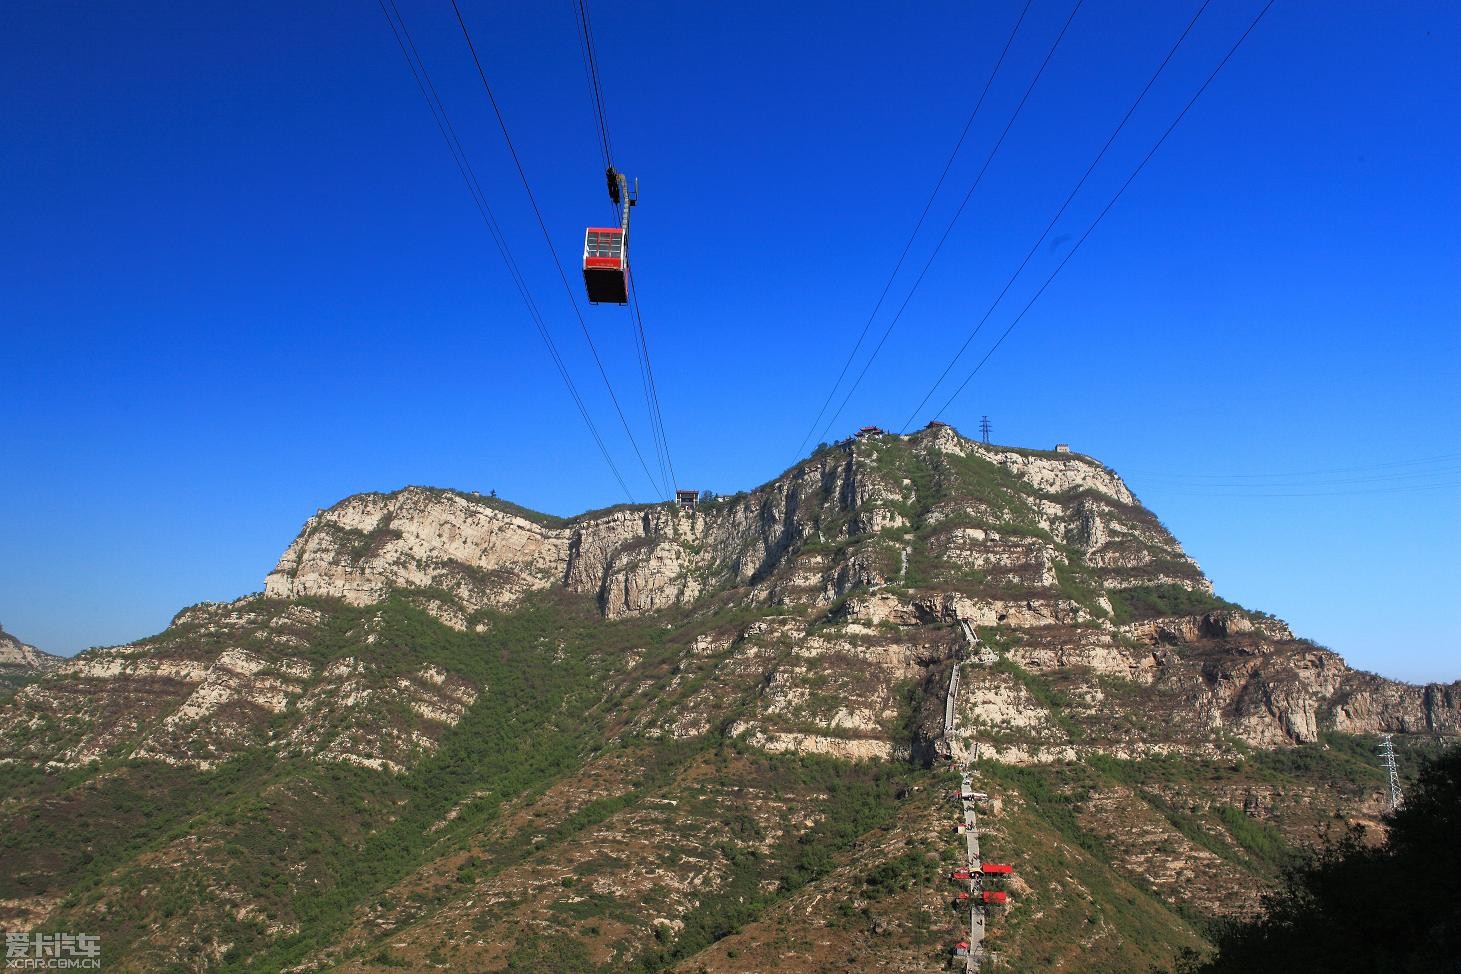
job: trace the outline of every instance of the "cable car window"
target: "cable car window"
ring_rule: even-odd
[[[599,258],[622,259],[625,251],[624,242],[624,234],[620,230],[601,229],[586,231],[584,251],[585,258]]]

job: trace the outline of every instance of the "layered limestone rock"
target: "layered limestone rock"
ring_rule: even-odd
[[[1401,733],[1456,735],[1461,728],[1461,684],[1410,686],[1349,669],[1337,654],[1297,639],[1272,640],[1264,632],[1266,620],[1228,611],[1106,630],[1056,625],[1024,626],[995,657],[965,664],[959,727],[970,736],[964,748],[982,740],[988,753],[1013,763],[1062,761],[1087,752],[1126,758],[1182,753],[1215,758],[1235,756],[1235,742],[1262,748],[1318,743],[1326,730],[1360,734]],[[1149,641],[1134,641],[1128,633],[1146,634]]]
[[[265,581],[265,594],[276,597],[329,596],[358,606],[379,600],[394,589],[442,589],[474,608],[511,605],[525,593],[562,580],[569,540],[564,534],[456,493],[412,488],[391,495],[359,494],[311,518]]]
[[[1339,691],[1329,702],[1334,730],[1347,733],[1461,734],[1461,684],[1431,684],[1419,689],[1379,678],[1371,674],[1350,672],[1341,684]]]
[[[39,650],[35,647],[24,643],[0,627],[0,675],[13,675],[21,677],[36,676],[51,670],[63,663],[63,658]]]
[[[511,608],[527,594],[559,584],[572,592],[594,594],[608,617],[642,614],[693,600],[702,590],[695,577],[713,566],[723,574],[734,574],[765,559],[756,553],[757,520],[743,506],[709,528],[705,517],[671,507],[617,510],[564,524],[540,523],[491,505],[485,499],[425,488],[409,488],[391,495],[357,495],[312,518],[266,579],[265,594],[274,597],[328,596],[359,606],[378,601],[393,591],[431,589],[448,593],[469,612],[488,607]]]
[[[985,584],[1055,589],[1062,546],[1076,546],[1108,585],[1137,584],[1157,566],[1183,584],[1207,588],[1199,570],[1113,473],[1077,454],[1042,455],[972,443],[943,428],[910,437],[856,442],[820,453],[756,492],[686,511],[672,505],[619,508],[566,521],[534,515],[487,498],[427,488],[354,496],[310,519],[266,580],[265,593],[273,597],[330,596],[357,605],[378,601],[395,589],[446,591],[469,612],[486,607],[511,607],[525,595],[555,585],[596,596],[609,617],[633,616],[691,603],[707,590],[737,584],[767,594],[760,582],[780,573],[775,598],[825,604],[860,586],[895,584],[905,576],[912,543],[926,548],[931,557]],[[965,472],[951,466],[957,458],[987,465],[978,475],[1004,477],[1013,486],[1019,523],[1010,523],[1011,510],[957,494]],[[890,449],[911,454],[916,462],[936,467],[956,497],[938,502],[920,496],[911,479],[882,461]],[[805,569],[803,547],[829,544],[856,547],[814,578],[786,579]],[[911,511],[927,503],[930,532],[880,553],[875,539],[907,527]],[[971,512],[987,523],[967,524]]]

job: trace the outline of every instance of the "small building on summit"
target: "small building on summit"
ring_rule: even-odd
[[[1060,453],[1069,453],[1071,452],[1069,444],[1065,443],[1058,443],[1055,447],[1055,452]]]
[[[886,431],[874,425],[870,425],[861,428],[856,435],[858,438],[869,436],[880,435],[884,435]]]
[[[675,493],[676,502],[680,508],[688,510],[694,510],[699,496],[698,492],[692,489],[688,490],[681,490],[677,489]]]

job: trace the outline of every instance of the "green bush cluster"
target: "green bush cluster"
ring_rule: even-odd
[[[1191,589],[1176,584],[1153,585],[1110,591],[1108,595],[1115,610],[1114,621],[1119,624],[1155,618],[1195,615],[1220,610],[1241,610],[1241,606],[1197,589]]]

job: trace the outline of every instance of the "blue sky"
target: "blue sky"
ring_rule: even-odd
[[[487,491],[564,515],[624,500],[538,341],[375,3],[102,5],[21,0],[0,8],[0,143],[6,168],[0,286],[6,372],[0,524],[0,624],[43,648],[65,653],[157,632],[181,606],[253,592],[307,515],[351,493],[421,483]],[[1461,535],[1461,334],[1461,141],[1455,4],[1279,1],[1128,191],[943,418],[971,434],[987,413],[997,442],[1042,447],[1064,440],[1121,471],[1229,598],[1276,613],[1361,667],[1416,681],[1461,677],[1457,553]],[[898,4],[592,4],[617,164],[642,182],[632,253],[680,485],[726,492],[756,486],[788,466],[885,282],[1022,4]],[[1195,3],[1086,2],[831,439],[869,422],[897,428],[984,311],[1197,7]],[[571,258],[608,209],[571,3],[465,4],[463,8],[558,250]],[[400,6],[568,364],[637,500],[654,497],[616,420],[506,152],[448,4],[405,2]],[[1261,6],[1216,0],[955,374],[962,377],[1048,275]],[[1068,0],[1035,0],[889,300],[899,303],[1071,10]],[[650,441],[625,311],[585,305],[583,313],[645,451]]]

